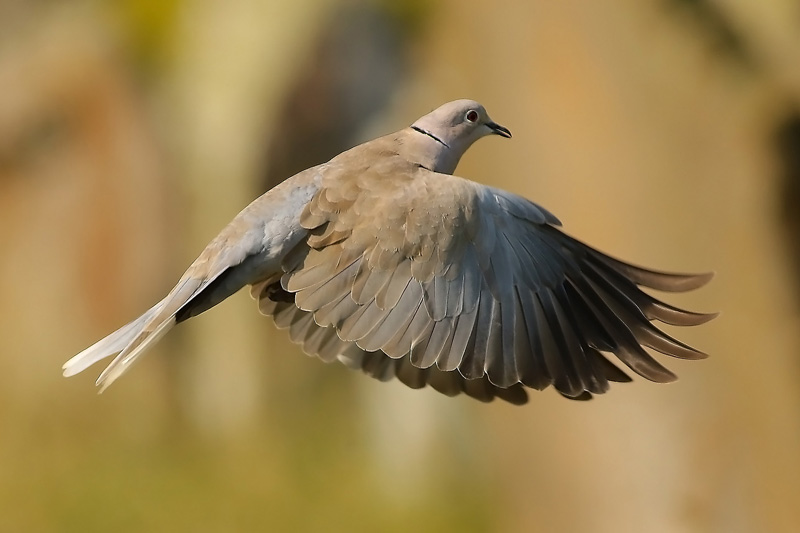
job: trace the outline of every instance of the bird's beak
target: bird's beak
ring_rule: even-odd
[[[486,125],[491,129],[493,134],[499,135],[505,138],[511,138],[512,136],[510,131],[506,128],[494,122],[488,122]]]

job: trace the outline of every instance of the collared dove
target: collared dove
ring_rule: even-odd
[[[551,385],[566,398],[585,399],[608,390],[610,382],[627,382],[631,378],[604,356],[612,353],[632,371],[654,382],[671,382],[677,377],[651,357],[643,346],[677,358],[698,359],[706,355],[658,330],[651,321],[683,326],[700,325],[717,315],[688,312],[655,299],[637,286],[681,293],[707,284],[713,274],[677,274],[648,270],[614,259],[561,232],[559,220],[544,208],[509,192],[452,176],[462,155],[477,139],[492,134],[511,138],[509,130],[492,121],[482,105],[468,99],[444,104],[409,127],[355,147],[318,166],[302,171],[253,201],[203,250],[168,295],[144,314],[70,359],[62,368],[68,377],[113,354],[118,354],[96,380],[103,391],[176,324],[210,309],[248,284],[262,314],[270,315],[305,352],[328,362],[337,360],[382,381],[397,378],[412,389],[428,385],[449,397],[462,393],[485,402],[497,397],[516,405],[527,402],[526,387],[541,390]]]

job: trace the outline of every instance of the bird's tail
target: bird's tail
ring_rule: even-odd
[[[63,366],[63,375],[67,377],[72,376],[81,372],[97,362],[121,351],[142,331],[145,325],[157,311],[162,302],[160,302],[138,318],[122,327],[71,358]]]
[[[74,356],[63,365],[63,376],[72,376],[86,369],[95,363],[114,354],[118,354],[100,375],[96,382],[102,392],[112,383],[127,371],[134,362],[159,340],[177,323],[176,313],[190,301],[206,284],[199,280],[189,278],[184,280],[166,297],[138,318]]]
[[[100,375],[96,382],[101,392],[126,371],[134,361],[167,332],[175,323],[174,316],[155,324],[154,323],[164,305],[164,299],[138,318],[122,327],[71,358],[63,366],[63,375],[69,377],[81,372],[97,362],[115,354],[120,353]]]

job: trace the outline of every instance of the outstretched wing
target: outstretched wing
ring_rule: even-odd
[[[704,285],[712,275],[671,274],[643,269],[615,260],[560,232],[557,219],[541,207],[515,195],[458,178],[418,169],[386,180],[379,171],[367,171],[350,180],[328,180],[304,210],[301,222],[311,235],[285,258],[281,289],[284,307],[273,308],[278,292],[263,284],[254,290],[263,310],[281,322],[281,313],[286,311],[293,339],[324,359],[339,359],[379,377],[396,376],[413,387],[428,383],[446,393],[466,391],[473,379],[486,384],[491,395],[501,396],[498,390],[519,388],[519,384],[540,390],[552,385],[566,397],[584,399],[607,390],[610,382],[630,379],[602,354],[611,352],[632,371],[654,382],[672,382],[676,376],[657,362],[642,346],[679,358],[696,359],[706,355],[666,335],[652,324],[654,320],[677,325],[698,325],[716,316],[684,311],[659,301],[639,289],[639,285],[666,291],[685,291]],[[457,376],[447,385],[440,385],[447,373]]]

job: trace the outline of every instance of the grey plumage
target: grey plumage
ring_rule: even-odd
[[[428,385],[449,397],[463,393],[485,402],[497,397],[515,404],[527,402],[526,387],[542,390],[551,384],[565,397],[582,400],[607,391],[610,383],[631,379],[605,357],[610,353],[636,374],[655,382],[670,382],[676,377],[653,358],[644,347],[678,358],[697,359],[706,355],[655,328],[653,321],[683,326],[702,324],[716,315],[684,311],[653,298],[638,286],[677,292],[698,288],[710,280],[712,275],[673,274],[644,269],[616,260],[561,232],[558,219],[542,207],[514,194],[451,176],[461,156],[476,139],[492,133],[510,137],[509,131],[491,121],[478,102],[463,100],[448,103],[403,130],[353,148],[322,165],[301,172],[257,199],[231,222],[190,267],[170,294],[145,314],[66,362],[64,375],[76,374],[102,358],[119,353],[97,381],[104,390],[172,326],[213,306],[248,284],[261,312],[272,317],[308,353],[328,362],[337,360],[383,381],[395,378],[413,389]]]

